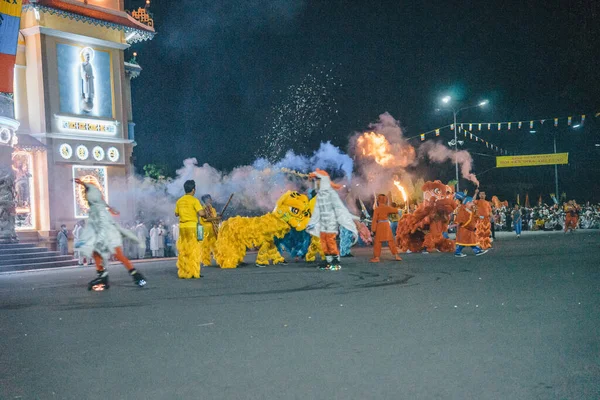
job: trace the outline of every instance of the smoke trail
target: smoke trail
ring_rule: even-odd
[[[455,152],[439,142],[433,142],[429,141],[421,145],[419,149],[419,158],[426,156],[432,161],[437,163],[441,163],[449,161],[456,162],[460,165],[461,175],[466,179],[472,182],[479,187],[479,182],[475,175],[471,172],[473,161],[471,155],[465,150]]]

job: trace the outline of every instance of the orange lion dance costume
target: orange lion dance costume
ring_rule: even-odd
[[[398,254],[395,241],[392,232],[389,217],[390,214],[396,214],[399,212],[399,208],[393,207],[387,205],[387,196],[380,194],[377,201],[377,209],[375,207],[372,222],[372,231],[375,235],[374,242],[374,257],[369,261],[375,263],[380,262],[381,251],[383,242],[387,242],[391,252],[395,256],[395,260],[400,261],[402,260]]]
[[[424,184],[422,188],[424,200],[412,214],[404,215],[399,222],[397,230],[396,238],[401,250],[402,251],[419,252],[425,249],[428,251],[438,250],[441,252],[450,252],[454,251],[454,241],[443,235],[447,230],[451,215],[456,207],[453,188],[437,180],[433,182],[429,181]]]

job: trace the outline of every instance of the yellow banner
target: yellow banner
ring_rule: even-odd
[[[553,153],[549,154],[539,154],[515,156],[500,156],[496,157],[496,168],[515,167],[540,166],[543,165],[568,164],[568,153]]]
[[[0,13],[11,16],[20,17],[21,13],[22,4],[22,0],[0,0]]]

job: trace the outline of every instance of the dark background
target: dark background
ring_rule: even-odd
[[[450,123],[451,113],[435,113],[442,95],[449,94],[466,106],[485,98],[491,101],[486,109],[467,110],[460,115],[459,121],[512,121],[560,117],[586,115],[586,125],[578,130],[566,127],[564,119],[556,130],[549,121],[533,135],[526,129],[482,132],[479,136],[512,152],[526,154],[553,152],[553,135],[558,134],[558,152],[569,151],[571,164],[559,167],[560,191],[580,200],[600,200],[599,134],[597,113],[600,109],[599,1],[505,3],[459,1],[429,2],[367,1],[315,1],[250,0],[246,1],[154,0],[151,6],[157,34],[153,41],[133,45],[129,52],[137,51],[143,74],[133,82],[134,118],[136,129],[135,165],[140,173],[143,165],[151,163],[165,164],[171,174],[190,156],[223,170],[250,163],[264,153],[265,138],[280,107],[290,104],[290,87],[299,86],[310,73],[327,88],[327,96],[335,104],[315,113],[316,126],[309,126],[299,118],[297,129],[302,139],[290,146],[299,152],[309,152],[317,148],[321,140],[329,140],[346,150],[350,134],[363,130],[386,110],[401,122],[407,137]],[[494,153],[481,144],[466,140],[465,147],[472,153],[483,188],[508,199],[528,191],[532,198],[554,192],[554,166],[494,170]],[[455,175],[452,164],[423,170],[425,177],[449,180]],[[144,5],[142,0],[125,0],[129,10]],[[440,138],[449,141],[451,133],[447,131]]]

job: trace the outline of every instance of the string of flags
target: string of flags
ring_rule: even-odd
[[[480,137],[460,126],[465,124],[459,124],[458,129],[458,134],[463,134],[465,138],[469,139],[476,142],[480,142],[486,145],[487,148],[497,152],[502,155],[512,155],[515,153],[509,153],[507,150],[487,141]],[[452,132],[454,129],[454,124],[450,124],[442,127],[437,128],[427,132],[421,133],[419,136],[421,141],[425,141],[427,136],[434,134],[436,137],[440,136],[440,132],[448,127]],[[411,139],[416,137],[412,137]]]
[[[477,122],[461,123],[458,125],[462,128],[468,127],[468,131],[473,131],[474,128],[479,131],[486,130],[490,131],[495,130],[510,130],[514,128],[521,129],[524,127],[533,130],[537,126],[542,126],[547,122],[555,127],[557,127],[565,122],[567,126],[584,125],[586,118],[586,114],[580,114],[582,115],[563,117],[551,118],[531,120],[519,121],[489,122]]]
[[[519,130],[524,128],[532,130],[547,123],[551,126],[558,127],[566,123],[567,126],[572,126],[576,127],[584,125],[586,118],[586,114],[575,115],[577,116],[558,117],[532,120],[493,122],[470,122],[458,124],[458,134],[463,134],[465,138],[485,144],[487,148],[491,149],[503,155],[513,155],[516,153],[511,153],[504,149],[494,144],[489,142],[473,133],[475,130],[480,131],[484,130],[491,131],[514,130]],[[421,141],[425,141],[427,136],[434,134],[439,137],[441,131],[447,128],[454,132],[454,124],[450,124],[422,133],[419,136]],[[417,138],[415,136],[408,139]],[[600,116],[599,112],[596,117]]]

